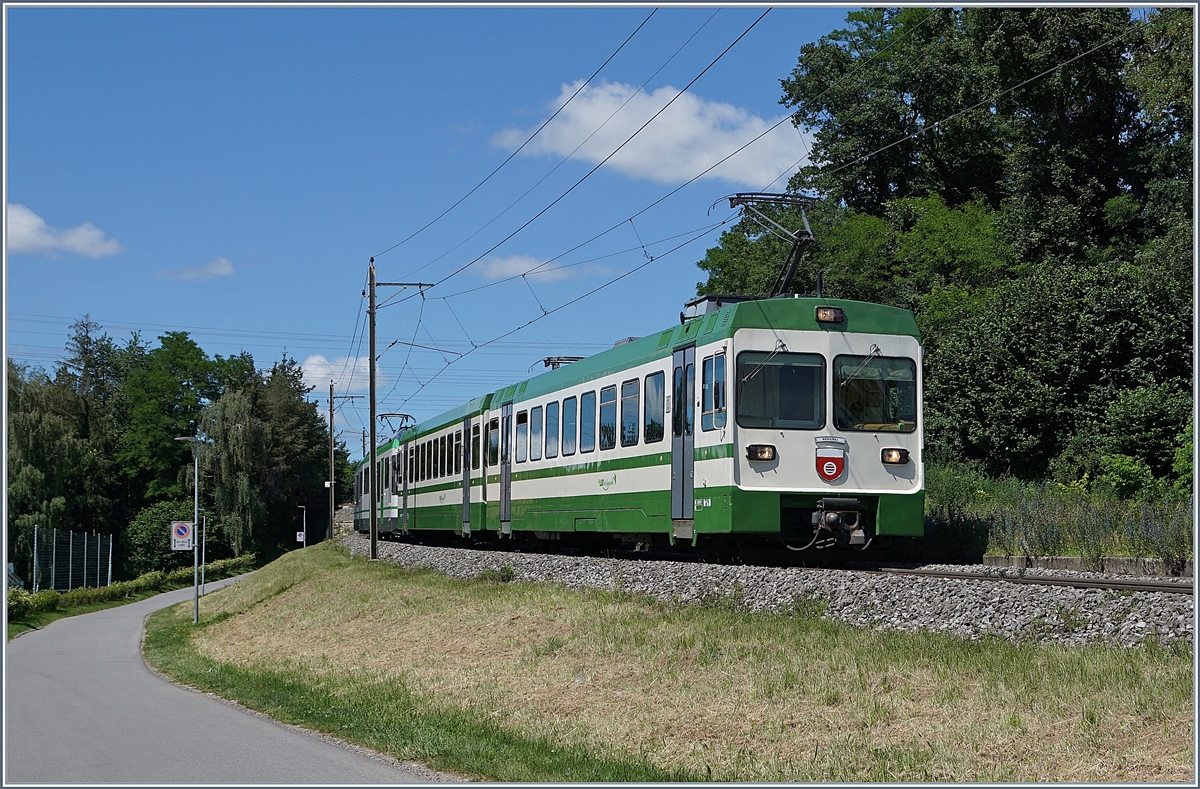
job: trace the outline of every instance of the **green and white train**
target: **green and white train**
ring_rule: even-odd
[[[380,537],[439,532],[475,539],[614,539],[627,543],[735,547],[748,541],[785,546],[798,551],[865,548],[879,537],[915,537],[923,534],[922,348],[914,315],[906,310],[855,301],[806,297],[760,299],[714,296],[692,300],[681,324],[516,383],[399,432],[375,447]],[[369,532],[370,479],[364,462],[355,477],[355,529]]]

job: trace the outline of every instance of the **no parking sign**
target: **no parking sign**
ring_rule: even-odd
[[[194,532],[192,522],[178,521],[170,523],[171,543],[172,550],[194,550]]]

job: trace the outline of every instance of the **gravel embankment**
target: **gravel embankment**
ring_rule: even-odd
[[[1130,648],[1155,635],[1164,643],[1193,640],[1194,604],[1190,594],[1132,593],[978,580],[869,575],[849,570],[756,567],[498,552],[378,542],[379,559],[410,568],[427,567],[454,577],[475,577],[488,570],[511,567],[517,580],[562,584],[568,587],[615,589],[681,602],[697,602],[733,593],[740,587],[741,602],[752,611],[790,609],[796,600],[819,599],[827,604],[824,617],[864,627],[911,631],[921,629],[939,631],[974,640],[990,635],[1011,639],[1033,639],[1078,645],[1097,641]],[[369,538],[351,534],[340,540],[354,555],[369,556]],[[983,566],[932,566],[928,568],[980,572]],[[1026,574],[1103,576],[1093,573],[1056,573],[1028,570]]]

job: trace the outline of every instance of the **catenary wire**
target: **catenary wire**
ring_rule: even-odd
[[[399,242],[379,253],[374,256],[379,257],[397,248],[418,235],[434,224],[464,201],[491,179],[495,175],[548,125],[600,72],[617,55],[654,15],[658,9],[654,8],[650,13],[626,39],[576,91],[567,102],[562,105],[515,150],[498,166],[473,188],[435,218]]]
[[[643,91],[647,84],[672,62],[685,47],[707,26],[721,9],[717,9],[653,73],[602,122],[570,152],[518,197],[478,229],[446,251],[411,272],[411,276],[442,260],[448,255],[458,249],[485,230],[515,207],[562,166],[573,158],[576,153],[614,118],[629,102]],[[537,130],[544,129],[549,120]]]
[[[768,8],[730,44],[665,105],[643,124],[628,138],[596,165],[574,184],[539,211],[532,217],[485,252],[437,281],[434,285],[438,286],[475,264],[526,228],[572,192],[621,150],[684,94],[756,26],[772,10]]]

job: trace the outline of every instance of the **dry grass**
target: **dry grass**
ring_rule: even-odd
[[[516,730],[601,747],[613,754],[641,754],[657,765],[735,781],[957,780],[962,781],[1193,781],[1191,654],[1160,649],[1128,650],[959,642],[946,636],[878,633],[800,617],[748,614],[732,606],[674,607],[633,596],[532,585],[464,581],[362,562],[321,546],[296,555],[291,564],[205,598],[205,614],[236,614],[198,633],[196,647],[208,658],[243,666],[296,667],[366,683],[397,674],[419,692],[475,711]]]

